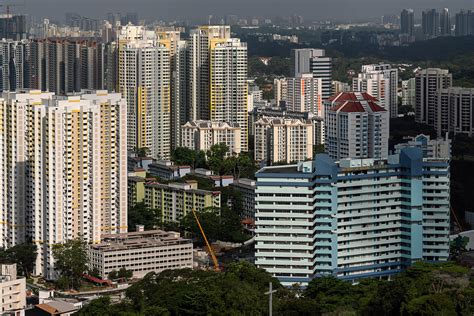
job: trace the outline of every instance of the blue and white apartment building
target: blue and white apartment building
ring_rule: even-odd
[[[287,286],[297,283],[304,286],[313,278],[323,275],[333,275],[339,278],[355,282],[361,278],[374,277],[388,277],[398,273],[416,261],[447,261],[449,251],[450,205],[450,186],[449,158],[424,158],[422,148],[409,147],[401,149],[399,153],[382,160],[372,159],[344,159],[336,163],[325,154],[317,155],[313,161],[302,162],[296,165],[266,167],[257,172],[256,203],[256,265],[272,274]]]

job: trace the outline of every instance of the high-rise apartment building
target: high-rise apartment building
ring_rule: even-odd
[[[325,137],[326,135],[325,147],[326,151],[333,160],[340,160],[346,158],[386,158],[388,154],[389,122],[389,116],[387,110],[380,106],[375,98],[366,93],[359,93],[342,93],[334,97],[327,101],[325,119]]]
[[[436,11],[436,9],[428,9],[430,10],[423,11],[422,14],[422,27],[423,35],[425,39],[429,39],[434,38],[439,36],[440,32],[440,16],[439,12]]]
[[[280,162],[284,162],[289,163],[303,161],[307,159],[312,159],[313,155],[313,135],[314,137],[313,129],[314,127],[312,121],[308,120],[288,119],[264,117],[254,123],[254,145],[255,161],[268,163],[269,164]]]
[[[27,40],[17,41],[2,39],[0,42],[0,67],[1,71],[0,76],[0,91],[13,91],[27,87],[29,82],[28,77],[29,73],[28,70],[29,48]]]
[[[233,38],[228,40],[214,39],[210,40],[210,51],[209,55],[210,59],[209,86],[210,99],[209,108],[209,120],[214,121],[225,122],[238,125],[241,130],[241,151],[248,152],[248,96],[247,73],[247,46],[238,39]]]
[[[423,158],[422,148],[405,148],[397,155],[390,156],[387,160],[361,159],[345,159],[337,163],[324,154],[317,155],[314,161],[302,162],[297,165],[266,167],[257,172],[256,205],[256,227],[255,264],[278,278],[283,285],[290,286],[296,283],[306,285],[315,277],[323,275],[333,275],[344,280],[353,281],[373,277],[386,277],[399,273],[416,261],[447,261],[449,254],[450,208],[450,190],[449,159]]]
[[[26,22],[26,15],[12,15],[10,14],[0,17],[0,39],[9,39],[19,41],[25,39],[27,39],[28,35],[27,27]]]
[[[464,36],[473,35],[474,33],[474,12],[470,10],[462,10],[456,14],[455,17],[455,35],[458,36]]]
[[[451,21],[450,17],[449,10],[448,8],[444,8],[440,14],[440,35],[442,36],[446,36],[451,35]]]
[[[416,79],[414,78],[410,78],[410,79],[403,81],[402,82],[402,105],[406,106],[407,105],[414,107],[416,103]]]
[[[89,91],[82,95],[66,97],[56,97],[52,93],[33,90],[17,93],[4,93],[0,103],[0,115],[2,119],[1,137],[2,159],[4,163],[0,169],[0,203],[4,212],[4,219],[10,225],[2,225],[3,232],[0,242],[3,247],[9,247],[30,238],[39,247],[34,273],[49,278],[55,277],[51,246],[80,236],[88,242],[99,243],[102,234],[126,232],[127,228],[127,165],[126,132],[126,104],[119,94],[109,94],[105,91]]]
[[[365,92],[376,98],[381,106],[385,108],[390,113],[390,117],[397,117],[398,113],[398,69],[388,64],[374,64],[370,65],[362,65],[362,73],[359,73],[358,77],[353,79],[353,91],[360,92]]]
[[[437,102],[437,96],[438,90],[448,88],[452,86],[452,76],[447,69],[431,68],[418,71],[415,77],[416,89],[416,98],[415,111],[416,115],[415,118],[417,122],[427,124],[434,127],[435,126]]]
[[[139,148],[147,148],[152,158],[168,159],[170,155],[170,100],[171,96],[170,89],[170,48],[156,40],[155,33],[149,38],[147,33],[139,27],[127,26],[123,31],[125,35],[119,35],[119,63],[118,67],[119,79],[119,88],[122,95],[127,101],[128,111],[128,147],[130,151]]]
[[[280,106],[282,102],[286,103],[288,96],[288,79],[286,78],[275,78],[274,81],[273,87],[276,106]]]
[[[201,26],[196,29],[191,30],[188,42],[188,81],[189,81],[187,102],[188,104],[186,121],[191,121],[199,119],[207,120],[210,119],[210,87],[211,65],[210,61],[211,45],[212,40],[223,41],[230,39],[230,26],[216,26],[210,25],[208,26]]]
[[[202,150],[206,152],[208,150],[214,145],[224,143],[229,149],[228,155],[240,154],[242,150],[241,145],[241,136],[242,130],[238,125],[229,123],[198,120],[199,121],[188,122],[181,126],[181,147],[189,148],[198,151]]]
[[[325,50],[305,48],[306,49],[293,49],[291,52],[291,75],[294,77],[299,77],[303,74],[312,73],[314,78],[321,79],[322,101],[327,100],[332,94],[332,58],[326,56]]]
[[[85,40],[53,38],[54,39],[43,39],[33,40],[28,43],[28,82],[25,82],[25,87],[53,92],[58,95],[64,95],[76,92],[80,92],[83,89],[107,89],[106,68],[106,45],[92,40]],[[108,89],[114,90],[113,86]]]
[[[414,17],[414,13],[413,9],[403,9],[400,16],[400,33],[403,34],[410,36],[414,36],[415,32],[414,31],[414,24],[415,26]]]
[[[470,137],[474,136],[474,88],[450,87],[450,88],[438,90],[437,103],[435,111],[435,124],[434,126],[439,136],[441,136],[448,132],[454,135],[463,134]]]
[[[170,52],[170,129],[170,141],[171,149],[174,149],[180,145],[180,126],[186,123],[187,82],[187,42],[181,39],[181,35],[180,31],[173,28],[169,28],[157,27],[156,32],[159,43],[168,48]]]
[[[307,74],[303,74],[299,77],[293,78],[286,78],[287,82],[287,87],[286,108],[288,111],[303,112],[309,112],[322,117],[322,79],[315,79],[311,73]]]

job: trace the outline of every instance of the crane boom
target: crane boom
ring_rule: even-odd
[[[204,231],[201,224],[199,220],[196,212],[194,208],[192,208],[192,212],[200,230],[201,234],[202,235],[207,247],[212,259],[214,266],[214,270],[216,271],[220,271],[218,261],[213,250],[208,241]]]

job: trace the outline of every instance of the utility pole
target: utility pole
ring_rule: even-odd
[[[272,282],[269,282],[269,291],[264,293],[267,295],[269,295],[269,316],[272,316],[273,294],[274,292],[275,294],[276,290],[273,290],[272,287]]]

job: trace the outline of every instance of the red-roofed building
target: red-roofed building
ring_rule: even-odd
[[[389,114],[387,110],[379,105],[374,97],[366,93],[352,92],[345,92],[339,94],[325,104],[325,123],[326,131],[325,146],[328,153],[333,159],[338,160],[346,158],[386,158],[388,154],[389,120]]]

